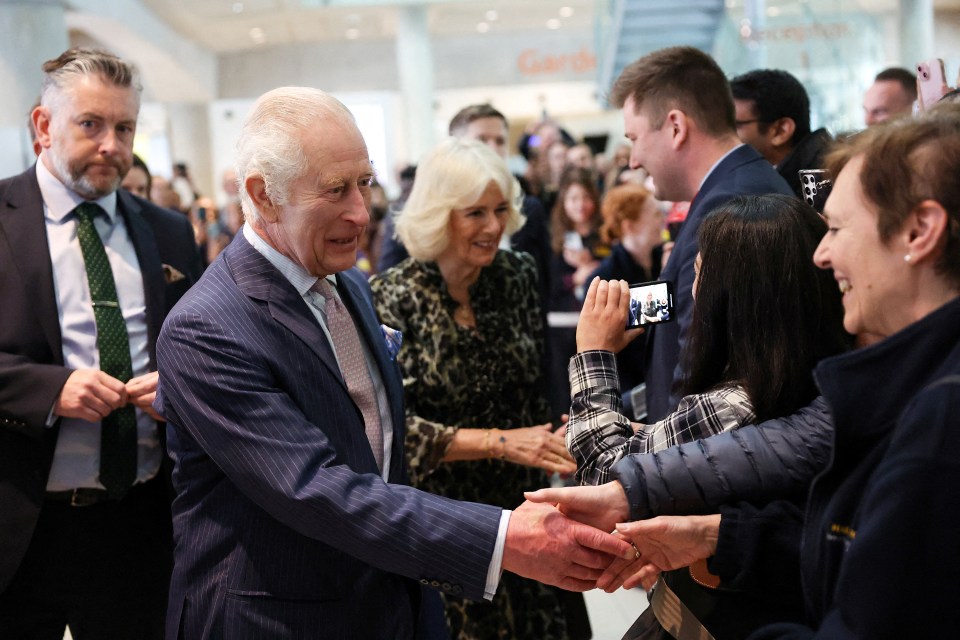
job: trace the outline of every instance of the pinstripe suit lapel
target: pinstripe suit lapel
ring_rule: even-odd
[[[328,369],[335,380],[346,390],[335,356],[325,335],[303,299],[293,287],[273,265],[246,241],[241,232],[227,249],[227,259],[232,275],[240,290],[249,297],[265,303],[273,319],[304,342]]]

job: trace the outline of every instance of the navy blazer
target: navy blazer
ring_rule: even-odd
[[[415,632],[420,583],[472,599],[481,599],[499,525],[501,509],[442,498],[405,487],[403,443],[404,417],[399,369],[388,355],[365,280],[355,269],[337,275],[338,290],[377,362],[389,397],[394,435],[389,484],[380,478],[359,410],[347,392],[328,340],[302,296],[240,233],[168,317],[158,343],[161,385],[156,404],[168,420],[168,445],[174,460],[174,499],[175,564],[167,623],[167,638],[410,638]]]
[[[50,410],[72,370],[64,367],[59,317],[40,189],[35,165],[20,175],[0,181],[0,300],[4,304],[0,317],[0,514],[0,592],[7,586],[26,551],[40,511],[56,443],[59,421],[50,429],[45,426]],[[164,316],[177,300],[200,276],[201,267],[191,226],[184,215],[160,208],[121,189],[117,192],[117,207],[136,250],[144,285],[151,369],[155,368],[154,348]],[[175,282],[167,282],[162,265],[168,265],[186,276]]]
[[[734,150],[711,172],[692,202],[666,266],[659,279],[673,282],[676,320],[648,328],[646,363],[647,422],[660,420],[677,408],[681,397],[678,387],[682,374],[679,357],[688,337],[693,308],[692,287],[695,273],[694,264],[698,249],[697,234],[700,224],[706,215],[738,195],[794,194],[786,182],[766,160],[749,145],[744,144]],[[744,268],[755,268],[749,265]]]

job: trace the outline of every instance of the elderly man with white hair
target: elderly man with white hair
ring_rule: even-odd
[[[169,421],[169,445],[174,461],[176,555],[167,623],[168,638],[416,638],[421,584],[470,599],[491,598],[503,569],[574,590],[590,589],[611,557],[632,555],[631,547],[615,537],[567,519],[552,506],[527,503],[513,511],[431,495],[407,487],[403,451],[404,418],[401,381],[394,360],[399,336],[378,324],[365,280],[353,267],[359,237],[366,223],[373,171],[363,139],[349,111],[332,97],[312,88],[282,88],[258,99],[238,141],[237,171],[246,223],[240,234],[171,313],[159,339],[160,385],[157,406]]]

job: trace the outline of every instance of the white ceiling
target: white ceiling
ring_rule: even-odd
[[[306,42],[390,38],[395,38],[399,12],[414,4],[426,5],[430,32],[437,36],[462,36],[479,37],[486,33],[556,29],[592,29],[595,5],[606,3],[600,0],[426,0],[422,2],[378,0],[140,0],[144,5],[186,37],[216,53],[246,50],[257,47]]]

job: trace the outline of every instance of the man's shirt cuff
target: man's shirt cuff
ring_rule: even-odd
[[[500,578],[502,571],[502,567],[503,553],[509,521],[512,511],[510,510],[502,510],[499,528],[493,555],[488,569],[484,597],[487,600],[491,600],[495,594]]]

